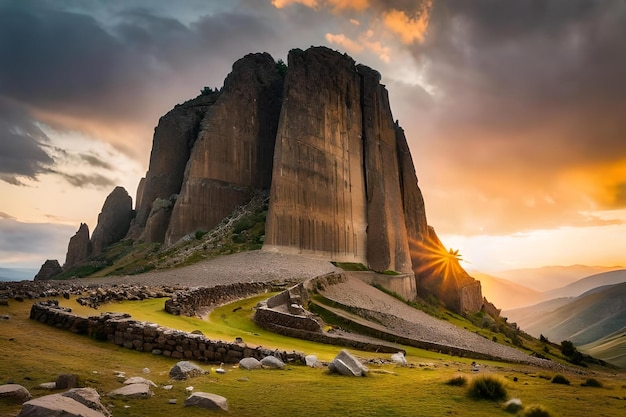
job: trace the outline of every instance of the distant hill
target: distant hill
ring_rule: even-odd
[[[577,345],[583,345],[593,342],[609,335],[621,329],[626,321],[626,283],[623,283],[594,289],[575,298],[564,298],[521,309],[508,311],[503,314],[512,322],[516,322],[525,331],[534,336],[538,337],[542,334],[557,343],[563,340],[570,340]]]
[[[13,281],[32,280],[37,273],[37,269],[25,268],[4,268],[0,267],[0,281]]]
[[[530,305],[545,299],[542,293],[505,279],[500,278],[479,272],[471,272],[470,275],[481,282],[483,296],[493,303],[499,308],[504,309],[512,309]]]
[[[514,282],[537,291],[545,292],[566,286],[576,281],[586,277],[614,270],[624,269],[624,267],[618,266],[609,267],[601,266],[572,265],[570,266],[549,266],[538,268],[507,270],[494,273],[497,276]]]
[[[579,346],[579,350],[592,356],[606,361],[621,368],[626,368],[626,326],[619,330],[596,341],[585,345]]]
[[[574,282],[564,287],[545,292],[545,299],[549,299],[565,297],[576,297],[595,288],[623,283],[626,282],[626,269],[620,269],[622,270],[611,271],[593,275]]]

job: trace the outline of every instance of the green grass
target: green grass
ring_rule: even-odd
[[[274,416],[287,415],[310,416],[422,416],[455,415],[473,417],[510,415],[501,409],[501,405],[491,401],[474,401],[467,396],[465,389],[444,384],[456,376],[471,378],[471,361],[407,347],[407,360],[414,366],[370,365],[371,373],[367,378],[348,378],[328,374],[324,369],[313,369],[302,366],[289,366],[283,371],[245,371],[226,365],[226,375],[210,374],[187,381],[170,381],[167,373],[176,360],[121,348],[107,342],[101,342],[29,320],[30,304],[11,301],[9,307],[0,306],[0,314],[8,314],[12,318],[0,321],[0,383],[11,381],[24,385],[36,397],[50,393],[37,387],[40,383],[54,381],[59,373],[77,373],[84,385],[93,387],[103,394],[121,386],[113,371],[123,371],[129,376],[145,376],[159,385],[174,384],[173,391],[154,388],[155,396],[147,400],[112,400],[104,397],[103,402],[112,408],[115,417],[146,416],[163,417],[175,414],[194,417],[207,415],[207,411],[181,406],[188,394],[184,387],[194,386],[196,391],[210,392],[225,396],[229,402],[231,416]],[[559,410],[559,415],[600,415],[612,417],[622,416],[626,402],[625,372],[602,374],[605,390],[592,390],[579,385],[588,378],[577,374],[567,374],[574,384],[568,387],[555,385],[537,376],[542,370],[533,367],[494,362],[481,362],[484,368],[506,380],[509,396],[522,399],[524,404],[538,403],[551,410]],[[328,359],[341,348],[301,341],[297,348],[295,339],[280,337],[260,330],[247,319],[256,300],[242,301],[213,310],[208,321],[169,315],[162,311],[164,300],[150,300],[105,305],[98,311],[78,306],[73,299],[60,302],[86,315],[112,310],[128,312],[138,319],[153,321],[183,330],[201,329],[206,335],[215,335],[227,340],[242,336],[245,342],[296,349]],[[0,416],[16,415],[20,407],[0,403]],[[388,356],[351,351],[359,356],[388,358]],[[167,404],[169,398],[177,398],[177,405]],[[147,376],[141,372],[144,366],[152,370]],[[216,365],[202,365],[206,370]]]
[[[470,381],[468,389],[468,395],[475,400],[479,400],[502,401],[507,399],[507,390],[503,381],[500,377],[492,375],[482,375],[474,378]]]

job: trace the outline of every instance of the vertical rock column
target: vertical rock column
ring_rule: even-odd
[[[412,273],[412,268],[403,208],[403,198],[400,186],[400,177],[395,127],[386,90],[380,83],[380,74],[376,71],[360,64],[357,68],[362,81],[361,102],[363,117],[363,135],[367,204],[368,238],[367,256],[370,268],[381,272],[391,270],[406,273]]]
[[[272,161],[282,95],[282,79],[272,58],[268,53],[247,55],[235,63],[232,71],[226,79],[219,98],[208,110],[200,125],[200,132],[191,152],[185,171],[180,194],[174,206],[165,239],[165,244],[173,244],[182,237],[197,230],[210,230],[218,224],[236,208],[249,200],[251,189],[268,189],[271,183]]]
[[[353,60],[349,57],[322,47],[290,51],[284,98],[276,142],[270,204],[266,226],[265,250],[277,249],[281,251],[322,255],[334,260],[367,263],[366,212],[362,144],[362,123],[360,103],[360,79]]]

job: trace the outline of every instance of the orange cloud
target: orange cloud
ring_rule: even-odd
[[[300,4],[313,9],[318,9],[320,5],[331,7],[335,13],[344,10],[350,10],[361,11],[369,7],[369,0],[328,0],[324,1],[312,0],[272,0],[272,5],[279,9],[294,4]]]
[[[343,34],[333,34],[327,33],[325,37],[328,42],[332,44],[337,45],[341,47],[347,51],[353,54],[359,53],[363,51],[364,47],[355,41],[347,37]]]
[[[430,19],[430,11],[433,3],[430,1],[424,3],[420,10],[419,15],[412,18],[407,15],[403,10],[392,9],[383,13],[383,23],[391,32],[399,36],[402,42],[406,44],[411,44],[417,41],[423,43]]]

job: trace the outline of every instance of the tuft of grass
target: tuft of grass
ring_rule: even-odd
[[[514,414],[523,409],[522,401],[518,398],[513,398],[504,403],[503,406],[504,411]]]
[[[452,378],[445,382],[446,385],[453,386],[466,386],[467,382],[467,380],[465,376],[457,376]]]
[[[468,389],[468,395],[472,398],[478,400],[502,401],[507,398],[507,393],[504,382],[498,377],[491,375],[484,375],[474,378],[470,383]]]
[[[564,376],[560,374],[558,374],[553,377],[551,382],[555,384],[557,384],[570,385],[570,381]]]
[[[534,404],[525,408],[519,415],[519,417],[552,417],[551,413],[545,407],[541,405]]]
[[[594,387],[599,388],[603,387],[603,383],[598,380],[594,378],[588,378],[586,381],[581,384],[581,386],[586,387]]]

